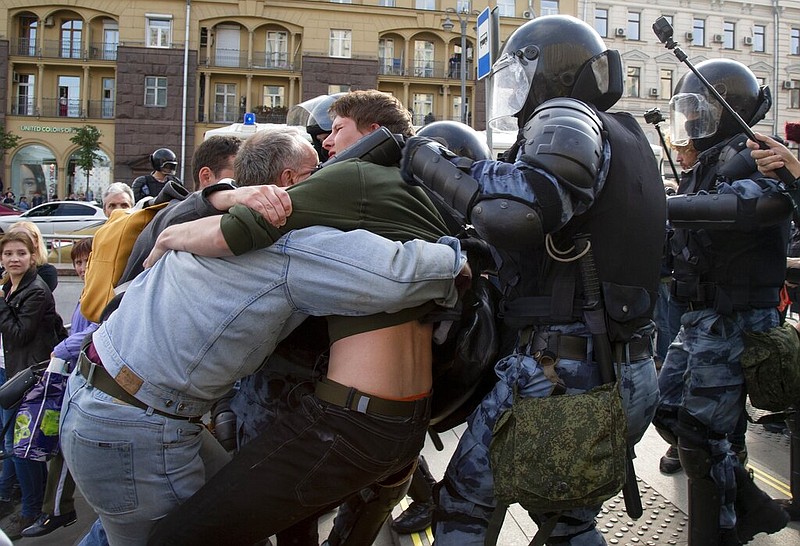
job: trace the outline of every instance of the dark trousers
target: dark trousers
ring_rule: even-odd
[[[252,544],[279,531],[308,516],[339,505],[345,498],[398,471],[415,459],[423,447],[429,418],[429,404],[420,400],[412,417],[391,417],[361,413],[329,404],[309,394],[295,413],[278,418],[268,432],[250,441],[237,456],[186,502],[158,523],[151,534],[149,544],[159,545],[176,544]]]

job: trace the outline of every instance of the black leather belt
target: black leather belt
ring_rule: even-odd
[[[612,351],[615,361],[620,362],[632,362],[649,358],[653,355],[652,342],[650,337],[633,340],[627,343],[616,342],[612,344]],[[579,336],[559,335],[557,357],[559,358],[573,360],[585,360],[587,357],[587,338]]]
[[[102,365],[91,361],[82,350],[78,360],[78,368],[79,372],[87,381],[92,387],[96,388],[114,398],[128,404],[144,410],[152,409],[153,413],[169,418],[196,422],[200,422],[200,417],[179,416],[163,412],[149,406],[136,398],[121,387]]]
[[[373,396],[330,380],[324,377],[316,383],[315,394],[318,399],[334,405],[367,414],[373,414],[394,417],[410,417],[422,414],[430,403],[430,396],[412,401],[389,400]]]

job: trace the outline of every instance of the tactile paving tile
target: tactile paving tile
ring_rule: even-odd
[[[748,422],[747,434],[756,434],[769,442],[773,442],[777,445],[788,449],[790,445],[790,436],[781,432],[771,432],[767,430],[761,425]],[[748,401],[746,408],[750,416],[754,420],[756,420],[763,416],[771,413],[771,412],[754,408]]]
[[[624,498],[621,493],[605,502],[596,520],[598,528],[609,545],[629,546],[688,545],[688,516],[644,481],[638,480],[642,501],[643,515],[635,521],[625,512]]]

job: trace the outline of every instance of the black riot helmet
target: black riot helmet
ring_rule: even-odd
[[[291,125],[305,127],[306,131],[312,138],[312,143],[322,162],[328,160],[328,152],[322,146],[322,141],[332,130],[332,121],[329,110],[334,101],[346,93],[338,93],[330,95],[320,95],[291,107],[287,113],[287,125]]]
[[[174,152],[167,148],[159,148],[150,155],[150,161],[154,171],[159,171],[167,175],[174,175],[177,168],[177,157]]]
[[[505,42],[491,72],[492,98],[488,113],[490,125],[497,130],[515,131],[523,126],[538,105],[550,99],[560,97],[572,97],[591,104],[599,110],[604,111],[613,106],[622,95],[623,87],[622,62],[618,51],[608,49],[601,37],[590,25],[574,17],[565,15],[550,15],[534,19],[517,28]]]
[[[670,136],[673,144],[686,145],[690,139],[698,151],[703,151],[733,136],[742,132],[742,127],[726,110],[697,76],[692,72],[688,72],[678,81],[670,102]],[[694,67],[719,93],[732,108],[751,127],[764,118],[772,103],[769,88],[765,86],[760,86],[755,76],[749,68],[739,62],[727,59],[715,59],[702,62]]]
[[[437,141],[458,156],[470,158],[475,161],[491,159],[491,154],[487,145],[478,132],[468,125],[454,121],[436,121],[422,127],[416,134]]]

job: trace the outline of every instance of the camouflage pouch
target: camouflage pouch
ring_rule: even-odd
[[[763,332],[745,332],[745,347],[741,357],[741,364],[749,397],[752,405],[757,408],[772,411],[783,411],[800,400],[800,336],[792,324],[785,324]]]
[[[617,383],[607,383],[582,394],[552,396],[541,398],[519,398],[515,395],[513,406],[502,414],[494,427],[490,450],[494,481],[495,494],[499,502],[508,505],[518,503],[528,511],[551,511],[598,505],[620,491],[625,481],[626,455],[626,422]]]

